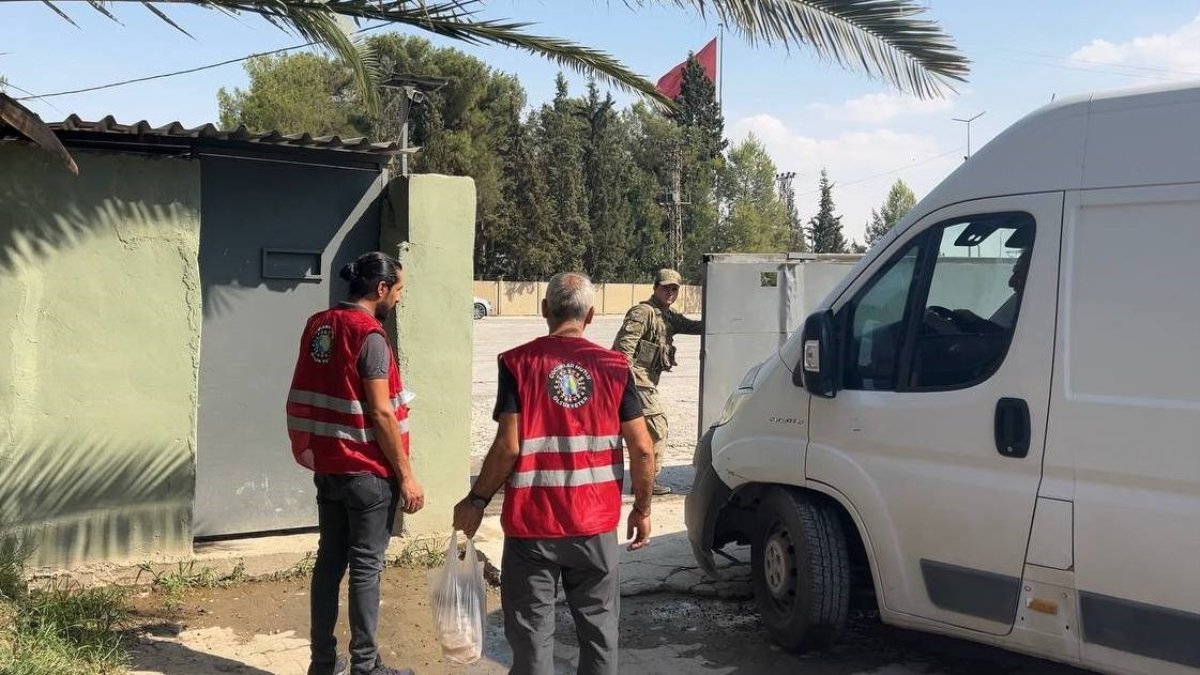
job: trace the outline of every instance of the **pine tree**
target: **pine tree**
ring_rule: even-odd
[[[909,186],[899,178],[891,187],[884,203],[878,211],[872,209],[871,218],[866,230],[866,247],[872,246],[880,239],[914,207],[916,203],[915,195]]]
[[[683,72],[680,94],[676,101],[679,107],[674,119],[685,129],[694,129],[700,157],[711,160],[720,157],[728,145],[728,141],[724,137],[724,121],[720,105],[716,98],[716,88],[694,55],[689,54]]]
[[[818,214],[809,220],[808,233],[812,251],[816,253],[845,253],[847,249],[847,243],[842,230],[841,217],[834,214],[835,207],[832,195],[832,184],[828,177],[827,171],[823,169],[819,181],[820,196]]]
[[[703,255],[714,250],[720,226],[720,217],[717,200],[718,177],[723,165],[723,153],[728,143],[724,136],[724,122],[714,85],[692,54],[684,66],[680,95],[677,100],[679,108],[673,118],[683,134],[678,148],[682,162],[680,174],[681,200],[687,203],[682,210],[683,250],[680,272],[689,280],[698,279]]]
[[[670,212],[664,206],[673,170],[672,153],[682,140],[682,130],[673,122],[638,102],[623,114],[627,131],[625,151],[635,165],[634,176],[628,196],[632,212],[633,242],[628,261],[628,272],[633,273],[624,280],[631,281],[647,278],[653,270],[674,264],[669,255]]]
[[[561,72],[556,79],[556,93],[551,103],[541,108],[539,130],[539,148],[545,173],[546,184],[553,205],[557,229],[557,270],[582,270],[585,253],[592,247],[592,236],[588,215],[588,201],[584,186],[583,163],[584,121],[576,114],[582,103],[569,97],[566,78]]]
[[[790,221],[787,206],[779,197],[776,167],[761,143],[752,135],[731,149],[723,172],[720,190],[726,216],[714,249],[720,251],[753,252],[783,252],[787,250]]]
[[[537,147],[533,132],[538,123],[532,115],[522,124],[518,111],[513,111],[518,123],[511,125],[510,149],[505,161],[505,171],[512,178],[506,185],[506,200],[513,205],[511,219],[497,242],[498,271],[518,280],[546,278],[558,271],[558,247],[561,233],[555,222],[555,207],[544,179],[547,171]]]
[[[592,244],[585,257],[585,266],[595,282],[619,281],[628,271],[628,255],[632,230],[631,208],[627,196],[633,168],[622,138],[623,133],[622,120],[613,109],[615,103],[610,93],[601,99],[597,83],[590,80],[584,106],[579,113],[587,124],[587,136],[584,148],[583,166]]]

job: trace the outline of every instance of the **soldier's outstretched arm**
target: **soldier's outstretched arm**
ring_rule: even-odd
[[[674,318],[674,333],[679,334],[698,335],[702,334],[704,325],[702,320],[695,320],[687,317],[680,313],[675,313]]]

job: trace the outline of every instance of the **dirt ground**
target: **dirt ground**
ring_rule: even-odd
[[[733,600],[682,593],[626,589],[633,594],[621,599],[621,673],[652,673],[754,675],[1073,675],[1082,671],[980,645],[886,627],[871,613],[856,613],[841,641],[829,650],[798,656],[784,652],[770,642],[752,600]],[[183,597],[179,611],[164,610],[161,595],[145,595],[136,599],[141,627],[133,653],[133,672],[137,675],[197,675],[213,673],[301,675],[308,665],[308,579],[294,579],[192,591]],[[389,568],[384,575],[379,636],[385,663],[415,668],[419,674],[497,674],[506,672],[512,660],[503,635],[498,593],[490,590],[483,660],[467,667],[445,665],[432,629],[425,570]],[[661,389],[672,429],[664,479],[682,494],[692,485],[691,458],[696,438],[699,337],[678,337],[680,367],[664,376]],[[490,318],[475,322],[473,460],[477,470],[495,431],[490,415],[496,390],[496,354],[545,333],[544,323],[536,319]],[[557,673],[573,673],[577,651],[569,612],[560,605],[556,647]],[[611,344],[622,317],[600,317],[587,333],[597,343]],[[338,647],[344,652],[347,638],[344,610]]]
[[[184,675],[221,672],[226,673],[291,675],[306,672],[308,655],[309,603],[309,579],[304,577],[286,580],[253,582],[225,588],[195,589],[184,593],[177,609],[166,607],[162,593],[143,593],[133,599],[139,639],[133,650],[132,671]],[[384,574],[381,591],[380,625],[378,635],[382,658],[389,665],[415,668],[418,673],[434,675],[464,672],[464,668],[444,664],[433,628],[427,593],[427,570],[390,568]],[[339,653],[347,652],[348,632],[343,582],[342,614],[339,618]],[[489,588],[488,609],[499,608],[498,592]]]
[[[1082,671],[961,641],[895,629],[880,624],[872,614],[856,613],[841,641],[829,650],[802,655],[788,654],[771,644],[752,601],[729,601],[672,594],[654,594],[622,598],[621,673],[721,673],[731,675],[789,675],[800,672],[810,675],[1082,675]],[[197,675],[213,673],[301,675],[307,666],[308,592],[307,578],[193,591],[184,597],[182,610],[164,610],[160,594],[135,599],[142,638],[134,648],[132,671],[168,675]],[[444,664],[432,630],[424,570],[388,569],[384,576],[379,638],[385,663],[413,668],[422,675],[500,674],[511,666],[511,656],[504,641],[499,600],[494,588],[489,591],[484,659],[468,667]],[[577,649],[571,618],[564,606],[557,613],[556,673],[573,673]],[[343,615],[339,635],[339,648],[344,654],[347,637]]]

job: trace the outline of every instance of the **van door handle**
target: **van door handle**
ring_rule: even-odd
[[[994,428],[994,434],[997,450],[1004,457],[1023,458],[1027,456],[1031,442],[1031,424],[1028,404],[1023,399],[1013,398],[1001,398],[996,405]]]

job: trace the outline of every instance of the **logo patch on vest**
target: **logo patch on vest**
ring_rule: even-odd
[[[562,407],[573,409],[579,408],[589,400],[594,390],[594,382],[589,372],[581,366],[573,363],[565,363],[554,368],[549,375],[548,389],[551,400]]]
[[[333,347],[333,328],[327,324],[317,329],[313,335],[310,344],[310,355],[314,361],[320,364],[325,364],[330,361]]]

